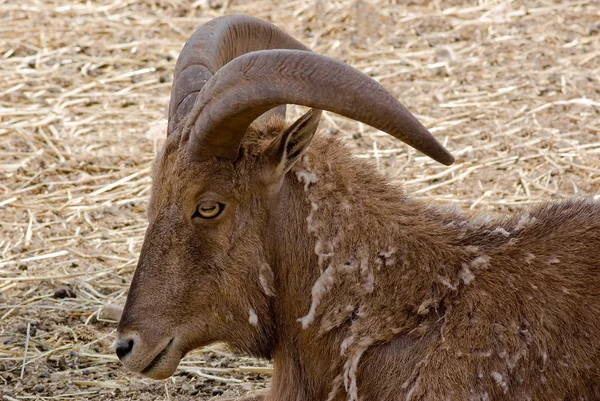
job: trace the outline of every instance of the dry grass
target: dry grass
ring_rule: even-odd
[[[374,158],[392,179],[405,181],[408,190],[418,195],[479,210],[509,211],[545,199],[597,192],[600,184],[600,10],[595,0],[474,1],[316,0],[303,1],[173,0],[138,1],[128,0],[81,1],[0,0],[0,386],[3,399],[205,399],[218,387],[237,393],[263,385],[270,368],[243,368],[247,365],[266,366],[263,362],[233,357],[218,347],[196,352],[185,360],[179,373],[165,382],[154,382],[127,374],[110,351],[115,329],[114,308],[102,314],[105,305],[122,305],[143,238],[146,223],[144,213],[150,183],[149,170],[166,125],[166,110],[174,61],[187,37],[202,23],[221,14],[242,12],[271,20],[320,53],[341,59],[373,76],[402,100],[457,156],[457,164],[446,169],[367,126],[327,113],[321,128],[325,134],[342,135],[351,143],[358,157]],[[76,294],[76,298],[54,298],[61,286],[63,295]]]

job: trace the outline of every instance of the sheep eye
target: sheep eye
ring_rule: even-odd
[[[220,215],[224,208],[224,204],[216,202],[210,202],[208,203],[202,203],[197,206],[196,211],[192,217],[197,217],[205,219],[210,219],[215,218]]]

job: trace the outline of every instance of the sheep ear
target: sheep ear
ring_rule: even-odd
[[[311,109],[296,121],[280,135],[274,139],[265,151],[264,155],[267,159],[267,164],[270,170],[269,174],[270,178],[277,181],[287,173],[306,151],[317,129],[321,114],[321,110]]]

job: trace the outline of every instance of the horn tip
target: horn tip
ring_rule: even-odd
[[[444,148],[442,148],[443,151],[433,159],[444,165],[448,166],[452,165],[455,161],[455,157],[448,151]]]

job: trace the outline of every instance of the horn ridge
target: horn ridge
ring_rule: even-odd
[[[176,63],[169,107],[169,132],[173,131],[178,124],[188,116],[200,92],[208,80],[222,67],[235,58],[249,52],[260,50],[288,48],[292,49],[309,50],[306,46],[279,28],[270,23],[257,18],[241,14],[220,17],[212,20],[203,25],[193,33],[184,46]]]
[[[201,160],[215,156],[230,159],[237,158],[241,141],[248,127],[255,119],[266,111],[281,104],[295,104],[330,111],[367,124],[391,135],[445,165],[451,165],[455,159],[412,114],[389,92],[369,76],[340,61],[307,51],[278,49],[250,52],[234,59],[224,66],[211,78],[209,83],[200,93],[196,104],[197,118],[188,121],[189,136],[188,149],[196,159]]]

